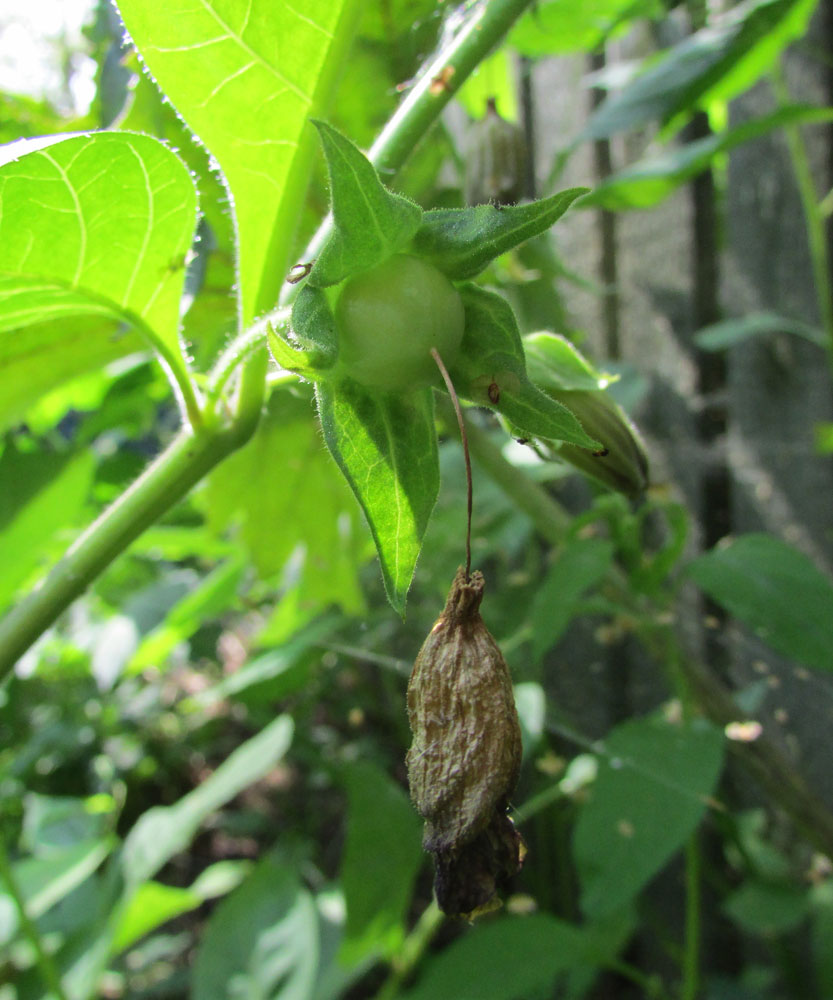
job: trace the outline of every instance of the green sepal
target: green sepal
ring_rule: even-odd
[[[318,368],[332,367],[338,356],[338,338],[335,318],[326,295],[322,289],[306,284],[301,288],[293,305],[291,323],[293,334],[303,349],[315,358],[315,362]]]
[[[312,121],[319,133],[329,172],[333,221],[333,232],[316,260],[308,279],[310,285],[325,287],[337,284],[352,275],[370,268],[405,248],[420,225],[423,213],[419,206],[405,197],[393,193],[383,186],[373,166],[355,145],[323,121]]]
[[[458,394],[478,404],[494,409],[527,435],[567,442],[593,450],[600,447],[599,443],[587,435],[571,411],[537,388],[528,378],[521,338],[513,312],[502,297],[467,283],[459,289],[463,299],[466,323],[460,353],[450,373]]]
[[[310,380],[314,380],[319,370],[315,363],[315,354],[311,352],[294,348],[281,337],[272,326],[267,326],[267,341],[269,349],[276,363],[281,368],[299,375]]]
[[[483,205],[460,209],[435,209],[424,213],[421,225],[415,234],[411,244],[412,251],[428,260],[451,279],[460,280],[473,277],[485,268],[492,260],[522,243],[548,230],[567,210],[578,197],[588,192],[588,188],[571,188],[548,198],[521,205],[498,208],[493,205]]]
[[[523,340],[529,376],[549,397],[569,408],[579,419],[584,429],[600,441],[603,447],[594,452],[566,443],[557,447],[558,456],[605,486],[635,498],[643,496],[649,481],[649,465],[646,452],[636,428],[605,387],[612,381],[598,372],[568,340],[553,333],[539,332],[526,335]]]
[[[316,383],[318,410],[326,444],[363,509],[377,548],[388,599],[397,612],[404,615],[406,598],[429,519],[439,491],[439,464],[432,391],[428,389],[406,394],[375,394],[349,378],[336,383],[325,381]]]

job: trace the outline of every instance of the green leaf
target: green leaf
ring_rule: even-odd
[[[329,171],[334,231],[317,258],[308,280],[310,284],[321,287],[337,284],[349,276],[371,268],[404,248],[417,230],[423,215],[421,208],[409,199],[391,192],[383,186],[373,166],[357,147],[326,123],[317,120],[316,124],[323,147]]]
[[[279,717],[259,733],[243,744],[198,787],[171,806],[156,806],[144,813],[130,831],[125,839],[121,857],[121,868],[126,884],[134,889],[149,879],[176,854],[186,848],[205,819],[244,789],[266,775],[285,754],[291,742],[293,730],[292,718],[284,715]]]
[[[810,899],[807,889],[795,885],[772,883],[757,879],[750,879],[728,897],[723,906],[724,912],[736,923],[746,931],[770,936],[790,932],[806,919],[810,907]]]
[[[662,54],[620,91],[607,99],[591,117],[582,133],[583,138],[603,138],[623,130],[638,128],[655,121],[667,122],[678,114],[689,112],[713,99],[728,100],[749,87],[770,68],[785,46],[804,34],[809,17],[817,0],[746,0]]]
[[[205,0],[197,6],[185,0],[158,5],[138,0],[120,0],[119,6],[125,25],[152,75],[191,128],[218,161],[231,189],[238,232],[239,276],[243,324],[248,324],[255,314],[274,305],[287,268],[297,218],[303,203],[313,149],[311,130],[304,128],[307,115],[324,111],[352,36],[358,5],[349,0],[307,0],[302,9],[284,0]]]
[[[63,847],[42,857],[30,857],[16,863],[13,867],[14,878],[26,903],[26,912],[30,919],[36,920],[68,895],[98,869],[101,863],[112,851],[115,845],[115,838],[108,837],[100,840],[82,841]],[[9,940],[17,927],[17,912],[12,908],[12,923],[3,925]],[[0,938],[0,945],[6,943]],[[4,896],[0,890],[0,900]]]
[[[575,347],[572,343],[563,336],[544,331],[527,334],[523,338],[523,346],[526,357],[527,371],[534,384],[545,390],[594,391],[605,388],[611,381],[611,377],[600,374]]]
[[[492,204],[460,209],[435,209],[425,213],[421,225],[414,235],[412,245],[413,252],[426,258],[449,277],[456,280],[471,278],[484,269],[490,261],[527,240],[548,230],[567,210],[574,201],[590,189],[584,188],[571,188],[545,199],[521,205],[498,208]]]
[[[518,122],[519,113],[514,55],[507,46],[502,46],[481,62],[455,95],[455,101],[461,105],[473,120],[481,119],[486,112],[488,101],[493,99],[500,116],[509,122]]]
[[[629,902],[684,844],[701,819],[721,772],[724,740],[722,732],[705,721],[696,719],[686,723],[666,719],[661,713],[644,718],[631,720],[616,727],[605,741],[605,749],[589,801],[583,807],[574,831],[573,852],[581,886],[581,906],[585,915],[592,919],[612,913]]]
[[[662,17],[663,7],[655,0],[595,0],[591,5],[584,0],[546,0],[535,5],[516,23],[509,36],[510,45],[523,55],[533,57],[553,54],[594,52],[619,25],[626,27],[636,17]]]
[[[36,571],[40,570],[44,562],[51,554],[51,544],[60,538],[64,530],[72,527],[87,501],[95,468],[95,455],[91,452],[82,453],[65,461],[53,455],[20,452],[10,443],[0,458],[0,482],[4,483],[0,495],[0,530],[3,536],[3,556],[0,560],[0,609],[8,604],[17,590]]]
[[[399,395],[374,394],[347,378],[336,387],[322,381],[316,385],[320,419],[326,443],[348,482],[366,515],[378,552],[388,599],[399,614],[404,614],[406,598],[429,519],[439,491],[439,462],[431,390]]]
[[[600,444],[586,435],[578,421],[568,409],[535,387],[527,376],[523,346],[512,309],[502,297],[473,285],[465,285],[460,289],[464,304],[466,324],[459,357],[450,372],[455,388],[460,395],[478,404],[491,407],[529,435],[571,442],[581,447],[595,449]],[[490,391],[493,385],[498,389],[498,402]]]
[[[523,759],[527,760],[540,743],[544,733],[546,717],[546,694],[542,686],[535,682],[523,682],[515,685],[513,689],[522,737]]]
[[[587,538],[577,538],[567,543],[561,550],[556,561],[547,574],[535,595],[532,608],[533,642],[533,652],[538,661],[560,639],[575,614],[581,597],[592,587],[603,579],[612,563],[614,548],[612,543],[603,539]]]
[[[319,952],[319,938],[316,908],[311,895],[300,883],[290,868],[275,857],[267,857],[255,869],[246,881],[215,910],[205,930],[193,969],[191,997],[196,1000],[309,1000],[315,983]]]
[[[333,603],[352,613],[364,608],[357,571],[364,559],[367,542],[356,507],[342,480],[323,449],[312,415],[310,397],[274,392],[253,439],[212,473],[203,497],[208,522],[217,533],[238,525],[238,535],[260,576],[268,579],[283,571],[292,557],[300,589],[300,599],[314,611]]]
[[[136,892],[121,915],[113,944],[113,953],[124,951],[145,935],[172,919],[195,909],[206,901],[228,893],[238,886],[251,867],[248,861],[225,861],[215,863],[203,871],[190,887],[184,888],[166,885],[153,881],[144,883]]]
[[[112,335],[114,320],[138,327],[181,380],[189,377],[178,339],[179,309],[184,277],[184,258],[191,246],[196,220],[196,191],[187,169],[174,152],[148,136],[105,132],[65,139],[0,167],[0,350],[5,355],[1,378],[12,386],[26,368],[27,357],[13,342],[11,332],[39,323],[34,346],[42,355],[46,339],[57,352],[56,366],[67,375],[84,371],[95,357],[117,354],[103,344],[83,347],[80,360],[65,357],[76,348],[78,333],[69,326],[66,341],[53,326],[83,314],[97,317],[96,338]]]
[[[150,667],[163,669],[176,646],[188,639],[209,619],[226,611],[233,605],[238,589],[247,567],[247,561],[239,555],[217,566],[202,580],[198,586],[174,605],[158,626],[145,636],[127,666],[127,675],[135,675]]]
[[[596,956],[590,938],[579,928],[545,913],[521,917],[510,917],[475,926],[437,955],[427,961],[416,985],[399,996],[404,1000],[525,1000],[533,996],[550,996],[556,976],[567,970],[596,963],[601,956]]]
[[[348,798],[348,824],[340,877],[346,902],[347,917],[340,957],[346,965],[353,965],[371,955],[390,957],[403,942],[406,918],[416,877],[424,861],[422,846],[422,824],[406,793],[375,765],[368,762],[358,762],[349,766],[345,776]]]
[[[309,651],[325,640],[342,621],[340,615],[332,614],[317,619],[290,639],[252,659],[217,684],[193,695],[183,703],[183,710],[203,711],[228,698],[236,698],[262,704],[267,700],[274,701],[288,696],[303,688],[310,674]]]
[[[694,342],[701,350],[714,351],[723,350],[752,337],[783,334],[791,334],[807,340],[821,347],[826,347],[826,339],[824,333],[818,328],[797,320],[789,318],[771,312],[749,313],[742,317],[718,322],[702,328],[694,335]]]
[[[687,572],[697,585],[730,613],[752,629],[755,634],[779,653],[821,670],[833,670],[833,583],[815,567],[809,558],[777,538],[764,534],[747,534],[709,551],[688,564]]]
[[[335,363],[338,353],[338,336],[335,319],[325,292],[321,289],[308,284],[301,287],[292,309],[292,331],[305,351],[310,352],[316,368],[330,367]]]
[[[581,207],[599,207],[611,210],[646,209],[658,204],[678,187],[708,168],[720,156],[743,143],[790,124],[826,123],[833,119],[833,109],[790,104],[758,119],[745,122],[729,130],[669,149],[657,156],[637,162],[607,178],[582,199]]]

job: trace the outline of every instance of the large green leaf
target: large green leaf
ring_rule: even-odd
[[[581,908],[590,919],[613,913],[629,902],[684,844],[701,819],[720,774],[723,757],[723,733],[702,719],[684,723],[658,714],[644,718],[631,720],[615,728],[605,741],[605,755],[599,759],[599,772],[590,799],[582,810],[574,832],[573,851],[581,885]]]
[[[620,91],[606,99],[589,120],[582,134],[586,138],[602,138],[623,130],[638,128],[655,121],[666,122],[680,114],[690,112],[710,98],[730,99],[750,86],[771,67],[784,47],[803,34],[817,0],[746,0],[661,55]]]
[[[307,0],[302,8],[285,0],[204,0],[196,5],[187,0],[163,4],[132,0],[119,0],[124,23],[152,75],[180,113],[218,161],[228,181],[232,194],[238,232],[240,289],[243,323],[274,304],[286,273],[290,249],[309,174],[313,135],[305,123],[308,115],[323,113],[352,35],[356,4],[351,0]]]
[[[833,583],[815,567],[809,558],[777,538],[764,534],[747,534],[704,554],[693,561],[687,569],[688,575],[712,598],[754,631],[756,635],[777,651],[809,666],[824,670],[833,670]]]
[[[317,912],[311,894],[300,883],[292,870],[277,858],[267,857],[256,868],[245,882],[217,908],[207,926],[194,964],[191,996],[196,1000],[309,1000],[316,978],[319,949]]]
[[[406,793],[381,770],[369,762],[356,762],[347,769],[346,778],[349,805],[347,834],[340,876],[347,908],[345,934],[340,955],[345,964],[351,965],[373,954],[384,956],[392,954],[404,940],[404,925],[416,876],[424,860],[422,848],[422,824]]]
[[[692,338],[699,349],[709,351],[724,350],[753,337],[788,334],[800,337],[820,347],[827,347],[827,338],[822,330],[805,322],[771,312],[757,312],[717,322],[702,328]]]
[[[373,394],[352,380],[346,379],[335,388],[323,381],[316,385],[320,417],[326,443],[364,510],[378,551],[388,598],[395,609],[402,613],[428,521],[439,491],[439,463],[431,390],[402,394]]]
[[[9,383],[14,410],[33,400],[32,389],[21,390],[20,382],[32,372],[34,358],[65,378],[136,347],[135,341],[112,343],[118,324],[139,326],[169,366],[182,378],[188,377],[178,338],[178,317],[184,277],[184,260],[192,241],[196,219],[196,191],[187,169],[175,153],[151,137],[121,133],[99,133],[68,138],[27,154],[0,167],[0,357],[3,383]],[[54,373],[48,380],[37,374],[35,384],[46,388],[57,384]],[[81,315],[88,317],[80,332],[92,342],[79,342],[79,329],[73,326]],[[16,330],[39,324],[29,335],[19,340]]]
[[[144,813],[126,836],[121,858],[121,869],[127,885],[136,888],[151,877],[177,853],[186,848],[205,819],[245,788],[267,774],[288,750],[292,738],[293,726],[290,716],[281,716],[241,746],[203,783],[172,806],[156,806]]]

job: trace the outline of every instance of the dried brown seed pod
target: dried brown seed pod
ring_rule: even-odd
[[[407,757],[411,797],[425,821],[424,847],[435,854],[436,874],[435,887],[439,905],[446,913],[469,914],[489,908],[496,891],[521,867],[523,843],[506,813],[510,796],[517,781],[521,759],[521,735],[508,666],[479,613],[484,586],[483,575],[475,571],[469,578],[461,567],[453,581],[445,607],[419,652],[408,686],[408,709],[413,738]]]

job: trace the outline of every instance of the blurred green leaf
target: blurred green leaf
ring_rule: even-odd
[[[103,861],[113,850],[116,845],[115,837],[77,842],[52,851],[46,856],[25,858],[12,866],[16,883],[26,903],[26,912],[30,919],[37,920],[68,895],[96,871]],[[14,919],[2,923],[7,939],[0,938],[0,946],[10,940],[17,928],[17,909],[11,905],[9,912]],[[0,901],[5,897],[0,888]]]
[[[476,120],[482,118],[486,112],[487,102],[491,99],[495,99],[497,112],[507,121],[517,122],[519,113],[515,79],[515,67],[508,48],[504,46],[482,61],[456,94],[455,99],[464,107],[470,118]]]
[[[402,614],[427,525],[439,488],[439,467],[432,395],[429,389],[400,395],[372,393],[352,380],[344,379],[335,389],[327,383],[319,382],[316,387],[321,423],[327,445],[364,511],[379,554],[387,596],[393,607]]]
[[[317,913],[310,893],[302,887],[293,871],[276,857],[266,857],[255,869],[245,882],[215,910],[207,926],[194,964],[191,996],[196,1000],[309,1000],[315,983],[319,949]]]
[[[120,0],[119,8],[127,28],[150,72],[178,111],[218,161],[231,187],[239,241],[239,276],[243,323],[247,325],[258,312],[273,306],[286,273],[292,237],[307,184],[313,148],[311,130],[305,127],[307,115],[323,112],[352,36],[357,5],[343,0],[307,0],[302,13],[286,0],[229,0],[207,0],[198,7],[181,0],[161,6],[136,0]]]
[[[595,0],[591,5],[582,0],[545,0],[534,5],[516,24],[509,35],[510,44],[523,55],[532,57],[576,52],[583,53],[596,50],[604,40],[620,26],[625,27],[636,17],[659,17],[663,9],[658,0]]]
[[[726,101],[752,85],[760,76],[769,71],[783,49],[804,33],[817,0],[746,0],[711,20],[710,24],[662,53],[620,91],[607,98],[590,118],[582,132],[582,138],[603,138],[624,130],[638,128],[654,122],[666,123],[679,114],[690,113],[710,100],[719,98]]]
[[[173,856],[186,848],[205,819],[245,788],[257,781],[270,771],[285,754],[292,740],[293,724],[290,716],[279,717],[259,733],[243,744],[200,785],[171,806],[156,806],[144,813],[126,836],[121,857],[121,869],[127,886],[134,889],[151,878]]]
[[[809,558],[777,538],[763,534],[747,534],[709,551],[691,562],[685,571],[703,591],[746,625],[761,639],[781,654],[820,670],[833,670],[833,583],[817,569]]]
[[[533,651],[537,661],[560,639],[576,612],[582,596],[592,587],[604,578],[613,560],[614,546],[610,541],[593,538],[579,538],[570,541],[562,548],[535,595],[531,613],[533,629]]]
[[[710,167],[718,157],[744,143],[790,124],[828,123],[833,117],[833,109],[796,105],[790,105],[722,132],[666,150],[654,157],[638,161],[604,180],[579,202],[579,207],[598,207],[616,211],[626,209],[646,209],[658,204],[678,187]],[[793,333],[812,329],[803,324],[789,323]],[[725,324],[715,324],[715,330]],[[708,347],[704,341],[699,346]],[[717,346],[727,346],[719,341]]]
[[[64,532],[73,528],[88,499],[95,469],[95,455],[88,451],[68,459],[40,453],[22,453],[9,443],[0,458],[0,529],[3,535],[3,556],[0,562],[0,609],[8,604],[17,590],[49,558],[51,545]]]
[[[192,241],[196,220],[196,190],[186,167],[174,152],[148,136],[105,132],[68,138],[0,167],[0,342],[3,346],[2,380],[12,385],[21,378],[14,363],[27,363],[10,332],[49,319],[50,324],[39,328],[42,335],[52,338],[56,365],[77,374],[77,360],[60,361],[75,349],[73,341],[51,335],[51,323],[84,314],[140,326],[170,367],[183,378],[188,376],[178,339],[178,316],[184,276],[184,260]]]
[[[753,933],[769,936],[788,932],[794,929],[807,917],[809,909],[809,896],[806,888],[785,884],[775,884],[753,879],[749,879],[728,897],[723,906],[724,912],[736,923],[744,929]]]
[[[629,902],[683,845],[695,829],[707,807],[722,768],[724,738],[722,732],[700,718],[687,722],[667,720],[661,713],[625,722],[612,730],[605,742],[605,750],[589,800],[582,808],[574,831],[573,852],[581,886],[581,909],[590,919],[611,914]]]
[[[700,329],[694,336],[694,341],[701,350],[715,351],[726,349],[752,337],[785,334],[791,334],[810,341],[821,347],[827,347],[826,338],[820,329],[800,321],[769,312],[749,313],[742,317],[721,321]]]
[[[596,964],[598,959],[582,929],[543,913],[522,917],[510,917],[475,926],[443,951],[426,962],[416,985],[400,995],[401,1000],[527,1000],[532,996],[550,996],[558,974],[579,966]]]
[[[226,894],[236,888],[251,869],[251,863],[244,861],[222,861],[207,867],[189,888],[165,885],[154,881],[145,882],[133,895],[121,916],[113,944],[113,952],[118,953],[128,948],[145,935],[172,919],[196,908],[206,901]]]
[[[164,668],[170,655],[177,645],[189,638],[208,620],[234,607],[239,586],[247,568],[246,560],[239,554],[214,568],[198,586],[174,605],[159,625],[144,638],[128,664],[127,671],[130,675],[140,673],[149,667]]]
[[[521,729],[524,761],[535,750],[543,737],[546,712],[546,693],[540,684],[533,682],[524,682],[514,685],[515,701]]]
[[[353,763],[346,769],[345,778],[348,795],[348,825],[340,876],[347,908],[345,933],[339,955],[347,966],[355,964],[371,955],[391,956],[404,941],[405,921],[411,900],[414,881],[424,861],[421,843],[422,824],[406,793],[375,765],[367,761]]]
[[[528,333],[522,338],[529,376],[535,385],[545,390],[595,391],[606,387],[611,380],[597,371],[566,337],[544,331]]]
[[[363,601],[356,573],[364,558],[367,542],[354,501],[322,445],[308,398],[295,396],[288,392],[274,392],[253,439],[211,474],[204,495],[207,520],[216,532],[239,524],[239,535],[254,566],[263,578],[269,578],[286,569],[290,559],[299,585],[299,600],[306,608],[306,615],[318,613],[332,603],[351,613],[362,609]]]

